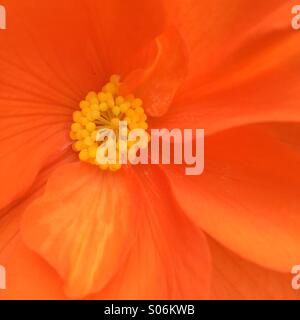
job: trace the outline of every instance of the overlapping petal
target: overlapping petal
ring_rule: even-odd
[[[82,0],[42,1],[30,0],[22,3],[16,0],[2,2],[9,14],[8,29],[1,33],[0,68],[0,158],[1,162],[0,179],[6,182],[6,187],[1,190],[0,207],[4,207],[24,194],[31,185],[40,169],[61,155],[59,154],[69,146],[68,130],[72,112],[87,92],[93,89],[97,90],[110,76],[113,72],[121,72],[137,51],[159,34],[164,26],[163,8],[159,0],[143,2],[132,0],[126,2],[117,0],[89,1]],[[147,22],[147,27],[140,27]]]
[[[299,261],[299,189],[300,179],[299,128],[298,124],[246,126],[225,131],[221,130],[264,121],[299,121],[299,106],[300,63],[296,59],[300,49],[297,34],[290,29],[290,2],[275,0],[266,2],[256,1],[200,1],[189,0],[183,7],[180,1],[165,1],[170,20],[177,27],[164,30],[164,12],[160,1],[82,0],[66,1],[29,1],[6,0],[4,4],[12,17],[9,28],[1,40],[0,65],[0,179],[6,183],[1,191],[0,208],[7,206],[2,212],[8,213],[0,221],[0,261],[8,267],[10,287],[1,297],[49,298],[142,299],[199,299],[208,297],[211,278],[211,262],[206,239],[200,228],[241,256],[265,267],[287,272]],[[205,128],[208,134],[219,132],[207,138],[205,174],[199,177],[186,177],[181,167],[163,167],[166,176],[157,168],[126,168],[115,174],[100,172],[96,168],[80,163],[63,166],[53,173],[44,194],[31,204],[31,197],[19,207],[11,203],[27,192],[40,170],[60,157],[70,144],[67,134],[72,111],[87,91],[98,88],[113,73],[127,74],[131,68],[140,67],[138,53],[153,49],[153,38],[156,44],[156,55],[149,68],[132,74],[138,84],[134,91],[143,98],[149,116],[159,117],[170,111],[161,119],[151,119],[151,126],[174,128]],[[276,290],[281,297],[294,297],[286,282],[287,277],[258,267],[242,260],[211,243],[215,266],[212,297],[269,297],[268,292]],[[261,296],[246,278],[239,287],[232,284],[243,271],[251,273],[251,281],[262,288],[261,278],[275,280]],[[18,236],[20,213],[29,204],[22,226],[23,240]],[[187,59],[183,37],[189,49],[190,67],[189,79],[182,85],[187,73]],[[218,283],[222,285],[221,296],[217,289]]]
[[[130,170],[126,173],[110,175],[102,174],[96,169],[80,164],[74,164],[59,168],[51,177],[45,194],[27,209],[22,226],[22,233],[26,244],[50,263],[65,281],[64,289],[68,297],[84,297],[92,293],[98,293],[94,298],[112,299],[145,298],[157,299],[168,298],[203,298],[208,296],[210,273],[210,262],[208,249],[203,233],[192,225],[174,203],[168,188],[164,188],[164,177],[158,172],[144,169],[140,171]],[[162,189],[158,190],[156,185],[162,185]]]
[[[63,284],[57,273],[40,256],[33,252],[25,246],[19,234],[6,245],[5,250],[1,251],[0,256],[0,262],[6,269],[6,274],[7,290],[0,290],[0,300],[62,300],[66,299],[62,291]]]
[[[137,227],[139,204],[136,200],[137,187],[135,186],[130,173],[122,175],[117,173],[113,174],[101,172],[98,168],[78,162],[73,164],[63,166],[57,169],[50,178],[44,195],[30,206],[25,213],[22,225],[22,233],[26,244],[32,249],[38,253],[51,264],[65,281],[65,292],[71,297],[80,298],[86,295],[101,290],[114,275],[126,257],[135,237]]]
[[[253,126],[229,130],[212,136],[206,139],[205,164],[205,170],[203,176],[185,177],[183,168],[167,166],[163,167],[166,172],[176,199],[188,216],[214,238],[243,257],[261,265],[278,271],[289,272],[294,265],[298,263],[300,253],[299,240],[299,200],[300,192],[299,188],[300,178],[299,125],[285,124],[278,129],[278,125]]]
[[[142,98],[146,112],[149,116],[156,117],[161,117],[167,112],[173,102],[174,97],[178,89],[185,79],[188,73],[188,57],[185,43],[182,36],[174,26],[168,28],[159,36],[151,44],[145,51],[147,52],[146,67],[135,70],[125,79],[123,86],[123,91],[128,94],[134,92],[138,97]]]
[[[239,61],[236,55],[240,48],[250,40],[259,40],[260,37],[282,28],[290,27],[291,15],[291,9],[293,4],[297,4],[297,0],[271,0],[267,2],[263,2],[258,0],[205,0],[201,1],[193,0],[179,1],[165,0],[169,21],[177,27],[184,36],[189,49],[190,61],[190,76],[189,83],[194,87],[199,86],[199,81],[206,82],[206,77],[214,72],[222,70],[228,63],[228,59],[235,57],[234,63]]]
[[[63,157],[51,165],[42,170],[37,177],[33,187],[27,193],[24,197],[17,202],[4,209],[0,210],[0,265],[4,266],[6,270],[7,283],[6,290],[0,290],[0,300],[25,299],[62,299],[66,298],[63,294],[62,288],[63,284],[60,278],[50,266],[39,256],[26,247],[20,236],[20,227],[22,215],[28,206],[35,200],[43,194],[46,183],[51,172],[63,164],[73,161],[73,154],[66,153]]]
[[[140,181],[140,200],[143,204],[143,210],[139,212],[140,220],[136,240],[125,263],[120,269],[115,278],[109,283],[105,289],[93,298],[99,299],[203,299],[208,298],[211,278],[211,272],[210,255],[205,236],[200,229],[195,227],[178,207],[172,198],[166,179],[158,167],[147,167],[133,168]]]
[[[190,71],[198,70],[198,75],[191,78],[181,89],[175,98],[174,104],[159,125],[170,128],[178,127],[183,128],[193,128],[198,127],[205,128],[207,135],[228,128],[265,121],[298,121],[300,117],[299,108],[299,100],[300,66],[297,59],[300,49],[297,32],[291,28],[291,11],[292,3],[288,1],[257,2],[254,7],[253,1],[236,1],[220,5],[216,0],[209,4],[205,2],[200,5],[203,10],[202,14],[206,15],[209,8],[221,17],[212,26],[199,24],[199,28],[207,28],[207,33],[201,33],[203,42],[198,41],[197,46],[198,50],[194,49],[197,57],[201,47],[206,58],[202,56],[201,65],[205,69],[201,71],[198,65],[190,65]],[[195,25],[195,18],[191,19],[189,28]],[[243,12],[245,16],[237,17],[237,12]],[[210,47],[215,51],[215,56],[209,51]],[[204,47],[203,41],[211,42]],[[196,10],[192,11],[196,15],[201,13]],[[193,54],[189,57],[193,62]],[[158,120],[153,124],[158,126]],[[214,42],[213,34],[217,37]]]
[[[209,240],[209,244],[212,257],[213,272],[212,273],[212,280],[211,299],[232,300],[286,300],[288,299],[299,300],[300,296],[298,291],[292,288],[291,283],[293,275],[289,273],[280,273],[265,269],[249,262],[241,258],[223,247],[214,241]]]

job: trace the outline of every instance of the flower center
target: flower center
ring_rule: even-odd
[[[71,127],[70,136],[74,142],[72,147],[74,151],[79,153],[79,160],[98,166],[101,170],[107,170],[116,171],[120,169],[122,165],[118,157],[120,145],[119,136],[119,125],[120,121],[126,121],[127,125],[127,134],[129,135],[132,130],[137,129],[148,130],[147,117],[142,107],[143,103],[142,100],[131,95],[125,97],[118,95],[120,83],[120,77],[114,74],[108,83],[103,87],[101,93],[89,92],[84,100],[80,101],[80,110],[73,112],[73,122]],[[98,148],[106,141],[98,141],[97,136],[100,130],[102,131],[108,129],[115,131],[116,141],[116,147],[117,161],[113,163],[100,164],[97,160],[97,154]],[[133,145],[129,142],[126,148],[129,149]]]

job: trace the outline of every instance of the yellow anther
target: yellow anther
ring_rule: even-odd
[[[135,114],[134,110],[130,109],[126,112],[126,116],[130,118],[133,118]]]
[[[120,109],[122,113],[126,113],[129,109],[130,107],[130,103],[126,102],[127,103],[123,103],[120,105]]]
[[[118,116],[120,113],[121,112],[120,107],[115,106],[115,107],[112,108],[112,111],[115,116]]]
[[[95,159],[97,154],[98,145],[94,144],[92,145],[88,148],[89,157],[93,159]]]
[[[140,99],[134,99],[132,103],[132,107],[135,108],[141,107],[143,105],[143,101]]]
[[[69,135],[72,141],[73,139],[74,141],[77,140],[77,134],[73,131],[71,131]]]
[[[89,122],[89,121],[86,117],[82,117],[80,121],[80,122],[82,126],[86,126]]]
[[[96,128],[96,124],[93,122],[89,122],[86,126],[86,128],[89,132],[93,132]]]
[[[107,97],[107,98],[106,102],[109,107],[111,108],[115,106],[115,102],[113,98],[111,97]]]
[[[78,141],[77,142],[73,144],[73,150],[78,152],[82,150],[83,148],[84,150],[84,143],[80,140]]]
[[[88,101],[84,100],[80,102],[80,108],[82,109],[87,108],[91,105],[90,104]]]
[[[80,131],[76,133],[76,140],[81,140],[81,136]]]
[[[125,97],[118,95],[120,83],[120,76],[114,75],[110,78],[110,82],[104,85],[102,91],[98,93],[94,91],[89,92],[84,100],[79,103],[80,110],[73,112],[73,121],[70,133],[70,137],[74,142],[72,146],[73,150],[79,153],[79,159],[90,164],[98,166],[102,170],[118,171],[122,165],[119,159],[136,142],[127,142],[126,138],[132,129],[142,129],[147,130],[148,126],[146,121],[147,117],[142,107],[143,103],[141,99],[135,98],[133,94]],[[97,161],[98,150],[100,146],[106,147],[112,147],[116,149],[116,160],[109,159],[109,164],[102,164]],[[112,139],[106,139],[103,141],[97,141],[98,131],[105,129],[111,129],[115,131],[116,141]],[[127,121],[127,127],[119,128],[120,121]],[[105,156],[109,155],[107,151]]]
[[[106,93],[105,93],[101,91],[98,95],[98,98],[100,102],[105,102],[106,100]]]
[[[74,122],[78,122],[79,123],[82,117],[82,113],[79,111],[77,111],[73,113],[73,120]]]
[[[96,110],[92,111],[91,111],[87,114],[87,118],[91,121],[93,121],[99,118],[100,116],[100,111]]]
[[[96,97],[94,97],[90,99],[91,106],[92,105],[100,103],[99,102],[98,98]]]
[[[89,158],[89,153],[87,149],[84,149],[80,151],[79,155],[79,159],[82,161],[87,161]]]
[[[138,128],[138,126],[136,122],[131,122],[129,125],[130,130],[133,130]]]
[[[120,106],[120,105],[124,103],[125,101],[124,97],[120,96],[119,95],[116,99],[116,105]]]
[[[89,147],[93,145],[94,142],[91,137],[86,137],[84,140],[84,142],[85,146]]]
[[[140,116],[140,121],[145,122],[147,120],[147,116],[144,114]]]
[[[99,106],[100,111],[103,112],[107,111],[108,110],[108,106],[106,102],[102,102]]]
[[[119,124],[120,119],[118,118],[113,118],[111,121],[112,126],[115,128],[116,128],[120,125]]]
[[[107,84],[103,87],[103,91],[109,93],[113,95],[117,94],[118,91],[117,84],[111,82]]]
[[[84,129],[85,130],[81,130],[79,133],[81,137],[82,139],[83,137],[83,139],[88,137],[89,136],[89,132],[88,131]]]
[[[98,119],[100,116],[100,111],[98,110],[92,110],[91,112],[93,117],[95,118],[93,119]]]
[[[100,107],[98,103],[96,104],[91,105],[90,109],[93,111],[100,111]]]
[[[94,99],[98,97],[96,92],[92,91],[93,92],[89,92],[86,97],[86,101],[91,102],[92,104],[92,102],[96,100]]]
[[[71,127],[71,130],[76,133],[81,131],[82,130],[82,126],[78,123],[73,123]]]
[[[142,115],[144,114],[144,109],[141,107],[137,107],[135,111],[136,111],[137,114]]]
[[[96,130],[92,132],[91,137],[93,141],[96,141],[97,137],[98,131],[97,132]]]
[[[140,118],[140,116],[136,113],[135,113],[132,118],[133,122],[139,122]]]
[[[90,111],[90,107],[84,107],[82,110],[82,114],[85,116],[87,116]]]

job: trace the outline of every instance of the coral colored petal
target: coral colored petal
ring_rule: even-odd
[[[194,92],[187,91],[185,96],[177,97],[169,112],[160,122],[156,121],[152,125],[169,128],[205,128],[207,135],[224,129],[254,123],[268,121],[298,121],[300,117],[299,105],[300,101],[299,89],[300,79],[300,66],[295,55],[300,52],[297,35],[287,36],[284,32],[281,36],[283,46],[270,46],[265,54],[259,56],[254,54],[251,59],[246,59],[242,62],[250,65],[246,68],[236,65],[236,70],[228,73],[227,78],[218,77],[219,81],[209,82]],[[270,59],[272,50],[272,56],[276,56],[275,60]],[[274,64],[276,60],[280,64]]]
[[[206,138],[205,159],[205,167],[204,174],[200,176],[184,176],[183,166],[177,167],[164,166],[176,199],[187,215],[213,237],[232,250],[244,257],[263,266],[284,272],[290,272],[292,266],[299,263],[300,248],[299,219],[300,205],[299,201],[300,193],[300,163],[299,142],[300,132],[299,125],[285,124],[287,125],[270,125],[252,126],[229,130]]]
[[[96,89],[114,73],[124,73],[128,64],[141,48],[146,45],[163,31],[165,19],[163,7],[160,0],[146,0],[142,2],[137,0],[129,0],[125,2],[120,0],[75,0],[71,2],[67,0],[46,0],[42,2],[31,0],[21,3],[17,0],[5,0],[1,2],[9,13],[9,25],[5,33],[1,33],[1,44],[5,48],[0,55],[0,60],[10,62],[15,68],[10,70],[17,78],[23,72],[26,77],[26,85],[34,92],[41,96],[45,96],[61,103],[69,102],[76,102],[88,91]],[[39,90],[43,88],[48,89],[45,93]]]
[[[120,270],[108,285],[92,298],[99,299],[203,299],[208,297],[209,292],[211,267],[210,262],[210,257],[205,235],[189,221],[175,203],[165,178],[157,167],[144,166],[133,169],[140,179],[141,197],[138,201],[142,202],[143,208],[139,212],[139,222],[136,240],[125,263],[120,266]]]
[[[178,89],[187,75],[187,61],[188,61],[184,42],[181,36],[174,27],[169,27],[166,31],[155,40],[156,52],[149,66],[143,70],[137,70],[133,72],[125,79],[125,83],[123,85],[123,89],[129,93],[133,92],[144,101],[144,107],[148,115],[155,117],[159,117],[165,114],[169,108]]]
[[[78,74],[88,66],[83,58],[79,59],[79,54],[82,50],[71,35],[77,32],[79,38],[83,36],[83,16],[67,15],[69,7],[69,1],[56,1],[40,2],[31,0],[23,2],[11,0],[3,1],[9,16],[7,30],[1,34],[1,38],[0,69],[0,179],[4,182],[1,187],[0,204],[1,208],[22,196],[30,187],[41,169],[56,159],[69,146],[68,127],[71,120],[71,114],[77,103],[79,96],[77,92],[76,80],[72,81],[74,76],[78,81]],[[78,10],[79,1],[74,1],[74,11]],[[87,75],[85,79],[91,79]]]
[[[25,212],[22,227],[22,233],[26,244],[49,262],[65,281],[65,292],[69,297],[80,298],[88,294],[97,292],[108,282],[118,269],[120,264],[125,259],[135,237],[137,219],[140,204],[137,200],[138,189],[129,171],[115,173],[103,172],[95,167],[81,163],[76,163],[63,166],[56,170],[50,178],[44,195],[32,204]]]
[[[165,14],[163,5],[161,0],[146,0],[142,1],[138,0],[91,0],[87,2],[90,9],[90,15],[95,47],[98,49],[97,53],[100,54],[101,60],[105,70],[110,73],[118,73],[124,75],[133,67],[134,61],[139,53],[139,51],[149,44],[152,40],[162,32],[165,26]]]
[[[0,52],[1,80],[1,96],[18,101],[39,102],[45,102],[56,104],[56,108],[65,110],[71,107],[76,107],[79,99],[89,91],[101,85],[107,78],[102,66],[92,38],[93,31],[89,15],[89,10],[84,0],[75,0],[71,3],[67,0],[38,1],[30,0],[23,2],[16,0],[7,0],[4,4],[9,15],[8,27],[1,35],[1,45],[4,49]]]
[[[175,102],[167,115],[159,125],[168,128],[180,127],[185,128],[201,127],[206,129],[207,134],[229,128],[246,124],[268,121],[296,121],[300,120],[299,103],[300,66],[297,58],[300,52],[298,33],[293,30],[290,25],[291,19],[291,5],[287,3],[283,7],[273,6],[269,14],[251,29],[249,29],[249,35],[227,56],[225,61],[205,76],[198,76],[192,79],[187,86],[182,87],[175,98]],[[257,14],[257,10],[253,3],[246,1],[253,9],[248,11]],[[239,21],[248,21],[236,17],[232,23],[238,24]],[[261,8],[267,8],[271,4],[261,3]],[[229,44],[231,44],[231,39],[226,39]],[[226,51],[226,46],[221,52]],[[152,126],[157,126],[156,121]]]
[[[200,76],[204,81],[206,76],[215,70],[223,67],[227,62],[228,57],[235,53],[243,43],[253,37],[257,38],[261,35],[277,29],[283,24],[290,25],[292,4],[291,1],[274,0],[265,1],[255,0],[204,0],[200,1],[196,0],[163,0],[165,1],[170,23],[173,23],[184,36],[189,49],[190,63],[190,80]]]
[[[276,272],[262,268],[245,260],[213,241],[209,239],[209,243],[212,256],[213,273],[212,274],[212,286],[210,299],[233,300],[281,300],[300,299],[300,295],[299,291],[292,289],[291,282],[294,275],[287,273],[285,274]]]
[[[18,204],[15,204],[0,211],[0,264],[6,268],[7,280],[6,290],[0,290],[0,299],[10,300],[19,299],[64,299],[62,287],[62,281],[52,268],[43,261],[41,257],[26,248],[20,237],[20,222],[23,214],[28,205],[41,195],[44,190],[45,184],[51,171],[66,162],[72,161],[72,157],[67,153],[60,161],[46,168],[38,175],[37,180],[34,186]]]
[[[43,167],[57,159],[70,144],[67,134],[67,126],[68,120],[64,118],[66,124],[63,124],[62,120],[57,120],[61,117],[48,117],[34,116],[22,117],[17,114],[11,118],[1,115],[0,118],[0,178],[1,182],[0,193],[0,208],[2,208],[23,195],[30,187],[34,181],[38,173]],[[21,102],[18,106],[22,106]]]
[[[0,265],[3,265],[6,269],[6,290],[0,290],[0,300],[62,300],[67,298],[63,294],[62,288],[63,284],[60,278],[50,266],[39,256],[27,248],[21,239],[20,235],[18,235],[11,240],[4,250],[0,252]]]
[[[1,32],[0,71],[0,179],[7,184],[1,190],[0,209],[24,194],[34,181],[36,174],[70,144],[68,133],[72,110],[78,107],[78,103],[88,91],[99,89],[112,73],[125,68],[122,63],[130,60],[130,56],[162,31],[164,19],[162,6],[159,0],[142,2],[134,0],[125,1],[115,0],[104,1],[66,0],[36,1],[30,0],[24,2],[16,0],[2,1],[9,15],[7,31]],[[105,28],[100,28],[101,23],[105,24]],[[141,27],[145,22],[148,27]]]
[[[48,166],[39,173],[33,186],[33,187],[28,190],[24,196],[16,202],[0,210],[0,251],[4,248],[7,243],[19,232],[20,226],[20,220],[23,213],[27,207],[31,203],[44,192],[45,185],[49,177],[53,170],[66,163],[74,162],[74,154],[70,152],[66,152],[60,159],[56,161],[52,164]]]

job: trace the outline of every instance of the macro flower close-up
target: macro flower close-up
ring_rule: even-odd
[[[6,11],[6,28],[0,31],[0,263],[5,271],[5,288],[0,288],[0,300],[181,300],[300,299],[300,292],[293,287],[292,267],[300,265],[300,149],[300,30],[292,29],[292,9],[298,1],[277,0],[0,0],[0,4]],[[140,129],[147,133],[143,148],[152,144],[151,130],[204,130],[203,170],[197,174],[187,174],[187,163],[122,163],[121,159],[105,164],[99,162],[98,151],[109,144],[109,139],[99,142],[99,131],[108,130],[118,135],[116,150],[132,150],[134,143],[121,141],[120,123],[125,123],[125,137]],[[191,140],[190,151],[196,151],[198,144],[194,136]],[[179,147],[174,138],[171,142],[170,151]],[[136,159],[144,152],[142,148],[135,155]],[[182,140],[182,151],[188,149]]]

